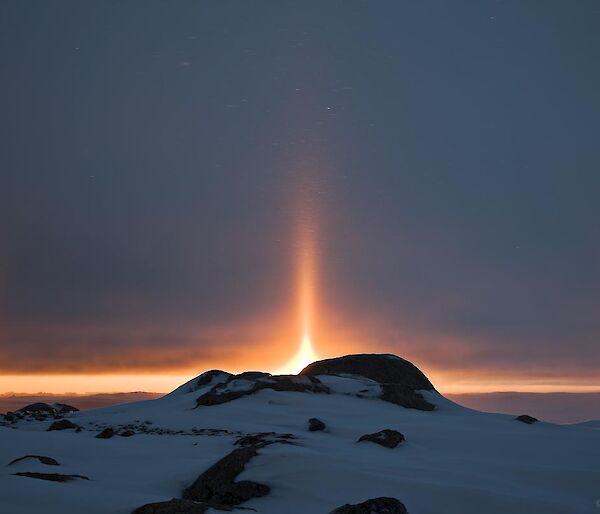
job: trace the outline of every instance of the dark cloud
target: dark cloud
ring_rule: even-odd
[[[2,372],[180,367],[190,358],[197,362],[224,347],[251,352],[261,339],[252,335],[246,348],[230,330],[260,318],[262,335],[269,332],[268,314],[294,309],[294,199],[299,185],[309,176],[319,209],[320,317],[369,337],[364,345],[417,356],[427,365],[488,369],[501,366],[542,375],[562,369],[587,376],[599,361],[600,245],[597,228],[600,155],[596,141],[600,128],[600,40],[596,2],[530,4],[489,1],[474,3],[255,2],[197,3],[131,2],[127,3],[5,2],[0,9],[0,112],[0,245],[0,355]]]

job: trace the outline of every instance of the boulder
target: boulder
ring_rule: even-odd
[[[394,355],[382,354],[357,354],[318,361],[307,366],[300,374],[314,376],[322,374],[335,375],[342,375],[347,374],[364,376],[382,384],[387,383],[401,384],[416,390],[434,390],[433,386],[427,378],[418,368],[408,361]]]
[[[308,427],[309,431],[322,431],[326,429],[326,424],[317,418],[310,418],[308,421]]]
[[[203,502],[213,505],[222,505],[232,507],[255,497],[262,497],[269,493],[270,488],[266,485],[250,481],[233,481],[241,473],[248,462],[259,453],[254,445],[233,450],[203,473],[183,492],[183,499],[192,500],[198,502]]]
[[[66,419],[62,419],[60,420],[55,421],[48,427],[47,431],[55,431],[69,429],[77,429],[78,425]]]
[[[356,375],[365,377],[380,383],[382,391],[380,399],[408,408],[412,408],[420,410],[434,410],[435,406],[425,400],[418,390],[435,391],[434,387],[424,374],[415,366],[408,361],[396,356],[387,354],[357,354],[342,357],[318,361],[310,364],[299,375],[315,377],[319,375]]]
[[[112,438],[115,434],[114,430],[110,427],[107,427],[100,432],[94,437],[101,439],[107,439]]]
[[[366,441],[371,442],[378,444],[387,448],[394,448],[396,447],[405,440],[404,435],[398,431],[390,429],[385,429],[375,433],[362,435],[357,442],[362,442]]]
[[[387,497],[380,497],[378,498],[371,499],[359,504],[347,504],[337,508],[330,512],[330,514],[408,514],[406,507],[398,499]]]
[[[515,418],[515,419],[522,422],[526,424],[531,424],[535,423],[539,421],[537,418],[527,415],[520,415]]]

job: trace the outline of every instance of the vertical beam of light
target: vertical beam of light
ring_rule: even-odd
[[[295,258],[298,318],[299,322],[299,335],[300,344],[296,354],[283,366],[275,372],[279,373],[298,373],[307,365],[319,359],[312,344],[317,297],[317,246],[318,237],[317,226],[316,189],[309,183],[304,183],[299,186],[296,200],[295,213]]]

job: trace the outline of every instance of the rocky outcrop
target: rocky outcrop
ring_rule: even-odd
[[[322,431],[326,429],[326,424],[317,418],[310,418],[308,421],[308,427],[309,431]]]
[[[30,404],[18,410],[17,412],[30,413],[42,413],[53,414],[57,411],[52,406],[46,403],[39,402]]]
[[[321,375],[356,375],[368,378],[377,382],[381,385],[381,399],[408,408],[412,408],[420,410],[434,410],[435,406],[424,399],[418,391],[424,390],[431,391],[435,390],[432,384],[418,368],[408,361],[394,355],[382,354],[359,354],[318,361],[307,366],[299,375],[314,377]]]
[[[212,406],[222,404],[252,394],[264,389],[271,389],[277,391],[310,392],[313,393],[328,393],[331,391],[316,378],[311,376],[305,376],[301,377],[293,375],[286,375],[274,376],[267,373],[257,372],[248,372],[232,376],[224,382],[215,385],[207,392],[201,395],[196,401],[198,407],[203,406]]]
[[[114,428],[108,427],[99,432],[95,437],[101,439],[107,439],[112,438],[115,434]]]
[[[212,370],[205,372],[197,378],[195,385],[196,390],[211,384],[215,379],[220,378],[226,378],[224,377],[230,378],[233,376],[232,374],[221,370]]]
[[[62,419],[52,423],[48,428],[47,431],[56,431],[68,429],[76,429],[80,426],[66,419]]]
[[[387,497],[381,497],[377,498],[371,499],[362,503],[353,505],[349,504],[344,505],[333,510],[328,514],[408,514],[406,507],[398,499]]]
[[[396,447],[405,440],[404,435],[398,431],[390,429],[385,429],[375,433],[370,434],[366,434],[360,437],[357,442],[362,442],[366,441],[375,443],[387,448],[394,448]]]
[[[38,455],[27,455],[13,460],[8,464],[9,466],[28,459],[34,459],[38,460],[41,464],[58,466],[60,464],[56,460],[50,457]]]
[[[63,415],[68,413],[77,412],[79,411],[79,409],[73,406],[66,404],[60,403],[56,403],[51,406],[60,414]]]
[[[382,391],[380,398],[385,401],[409,408],[426,411],[431,411],[435,409],[434,405],[424,399],[422,395],[409,387],[401,384],[381,384]]]
[[[19,472],[13,474],[13,475],[45,480],[57,482],[66,482],[71,481],[76,479],[80,479],[89,480],[86,476],[74,474],[43,473],[35,472]]]
[[[515,418],[515,419],[526,424],[531,424],[535,423],[539,421],[538,419],[529,415],[520,415]]]
[[[242,503],[252,498],[265,496],[271,489],[266,485],[250,481],[242,481],[236,482],[235,478],[241,473],[248,462],[258,454],[256,445],[234,450],[216,463],[198,477],[183,493],[183,499],[207,503],[213,505],[222,505],[231,507]]]
[[[0,414],[0,426],[13,425],[17,424],[21,421],[43,421],[53,419],[59,419],[73,412],[79,411],[75,407],[61,403],[49,404],[41,402],[37,402],[25,406],[13,412],[8,412],[4,414]]]
[[[286,436],[293,438],[292,434],[259,433],[246,436],[236,442],[244,447],[234,450],[214,464],[203,473],[188,487],[183,491],[182,498],[162,502],[150,503],[136,509],[132,514],[202,514],[210,508],[223,511],[230,511],[236,506],[252,498],[265,496],[271,489],[266,485],[250,481],[234,481],[244,469],[246,464],[258,454],[257,450],[269,444],[286,441]],[[273,435],[283,436],[284,441],[272,439]]]
[[[289,433],[261,432],[262,433],[247,434],[238,438],[235,444],[242,447],[251,447],[260,448],[268,445],[277,443],[286,444],[293,444],[291,441],[296,438],[294,435]]]
[[[211,506],[205,503],[182,499],[172,499],[168,501],[147,504],[134,510],[132,514],[205,514]],[[224,508],[218,510],[232,510],[229,508]]]

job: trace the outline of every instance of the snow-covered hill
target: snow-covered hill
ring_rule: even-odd
[[[0,511],[7,514],[60,513],[129,514],[143,505],[187,497],[202,503],[180,501],[176,504],[190,510],[162,510],[153,505],[137,512],[214,512],[207,506],[237,503],[239,507],[266,514],[326,514],[343,505],[381,497],[397,498],[411,514],[471,513],[482,514],[578,514],[600,512],[600,431],[580,426],[562,426],[539,422],[526,424],[508,415],[483,413],[458,406],[440,395],[409,368],[401,367],[398,376],[378,372],[382,359],[395,360],[393,356],[358,356],[368,365],[356,367],[356,358],[329,374],[307,373],[297,377],[276,377],[255,373],[233,376],[223,372],[207,372],[162,398],[89,411],[65,413],[63,417],[79,427],[47,431],[61,414],[24,413],[7,417],[0,429]],[[387,429],[399,431],[406,439],[393,448],[358,438]],[[45,464],[33,456],[8,464],[27,455],[55,458],[59,465]],[[308,430],[311,417],[324,423],[325,430]],[[52,474],[80,476],[65,482],[50,481],[46,478],[62,479]],[[385,443],[385,434],[371,438]],[[391,367],[410,364],[400,359]]]

